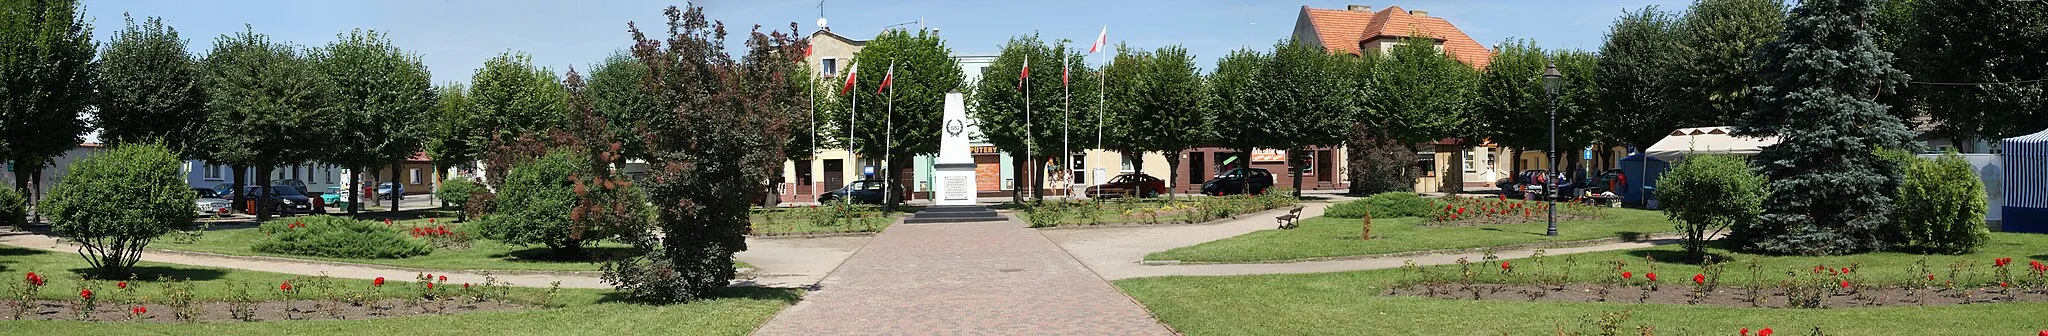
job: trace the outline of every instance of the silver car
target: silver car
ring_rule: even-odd
[[[224,214],[230,211],[232,207],[232,202],[228,200],[219,198],[195,198],[194,203],[197,211],[202,214]]]

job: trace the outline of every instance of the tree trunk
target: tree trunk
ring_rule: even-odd
[[[249,214],[253,214],[248,204],[251,200],[248,198],[247,187],[249,167],[236,165],[231,167],[232,176],[232,195],[234,195],[233,203],[230,208]]]
[[[1049,161],[1050,157],[1035,157],[1028,165],[1032,175],[1032,194],[1034,202],[1042,202],[1045,191],[1044,185],[1045,169],[1044,163]]]
[[[273,191],[270,185],[272,179],[271,175],[275,168],[274,165],[265,164],[258,167],[257,178],[258,187],[262,196],[257,198],[256,205],[256,213],[258,223],[266,221],[270,218],[272,205],[270,201],[270,195],[274,195]]]
[[[1025,160],[1019,156],[1014,152],[1009,153],[1012,158],[1012,175],[1013,182],[1011,186],[1011,191],[1012,203],[1022,204],[1024,201],[1022,190],[1024,191],[1022,177],[1026,175],[1023,168]]]
[[[1307,163],[1305,159],[1298,155],[1306,152],[1306,146],[1289,151],[1286,157],[1292,177],[1292,196],[1299,199],[1302,195],[1303,168]]]
[[[392,190],[391,211],[395,213],[399,211],[400,201],[404,198],[405,192],[400,191],[403,187],[401,173],[403,166],[403,160],[395,161],[391,168],[392,175],[390,182],[393,186]]]
[[[887,192],[883,195],[886,211],[892,212],[896,211],[903,200],[899,195],[908,191],[902,185],[901,168],[908,163],[900,164],[905,159],[899,155],[891,155],[889,160],[883,163],[889,168],[884,170],[885,182],[888,185]]]
[[[40,200],[35,197],[35,190],[30,188],[31,177],[37,174],[32,170],[20,164],[16,164],[12,166],[15,179],[15,188],[26,200],[25,204],[32,205],[38,205]],[[19,159],[14,162],[21,162]]]
[[[39,166],[32,170],[31,178],[32,180],[30,193],[25,193],[24,198],[28,201],[24,204],[37,204],[42,200],[44,190],[45,190],[42,178],[45,167]],[[41,222],[39,211],[32,215],[32,221]]]
[[[1166,184],[1168,186],[1167,199],[1173,199],[1174,195],[1178,193],[1182,182],[1180,176],[1181,159],[1183,151],[1177,150],[1165,152],[1169,169],[1169,178]]]
[[[349,196],[349,205],[345,211],[352,216],[357,215],[361,207],[362,186],[361,175],[363,170],[359,167],[351,167],[347,179],[347,189]]]

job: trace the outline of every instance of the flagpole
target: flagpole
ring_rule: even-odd
[[[884,169],[884,200],[893,212],[895,202],[888,201],[894,199],[893,188],[895,181],[893,177],[894,168],[890,161],[893,144],[893,103],[894,99],[893,70],[895,63],[892,59],[892,64],[885,74],[884,85],[888,92],[887,108],[885,112],[885,142],[883,160],[881,165]]]
[[[855,153],[854,146],[856,141],[854,135],[856,127],[855,122],[855,116],[857,113],[858,100],[857,67],[857,62],[850,65],[849,83],[853,88],[846,92],[852,96],[852,103],[849,110],[848,135],[848,141],[846,146],[847,156],[847,161],[856,167],[861,166],[855,158]],[[855,177],[861,177],[857,167]],[[854,179],[854,181],[859,181],[859,179]]]
[[[1027,54],[1020,72],[1020,78],[1024,95],[1024,109],[1026,116],[1027,151],[1025,160],[1032,171],[1022,172],[1033,178],[1031,182],[1035,187],[1036,183],[1037,171],[1042,169],[1035,160],[1034,152],[1035,142],[1035,132],[1032,121],[1032,117],[1030,107],[1031,100],[1029,95],[1030,91],[1030,87],[1028,78],[1028,65],[1029,55]],[[1041,195],[1036,194],[1037,190],[1034,187],[1031,191],[1033,199],[1038,199]],[[1024,187],[1020,185],[1015,187],[1022,189]]]
[[[1074,195],[1074,176],[1072,176],[1072,163],[1069,135],[1071,119],[1071,109],[1070,88],[1068,83],[1071,70],[1070,62],[1071,58],[1066,56],[1064,48],[1062,48],[1063,70],[1062,86],[1063,92],[1062,152],[1061,158],[1063,164],[1059,166],[1068,173],[1065,182],[1066,195],[1070,200]]]
[[[1106,108],[1106,87],[1107,67],[1108,63],[1107,58],[1108,54],[1105,49],[1102,54],[1102,59],[1105,71],[1099,76],[1098,97],[1098,121],[1097,119],[1098,133],[1096,148],[1098,150],[1102,150],[1103,132],[1103,112]],[[1103,34],[1098,39],[1099,43],[1106,44],[1106,25]],[[1102,188],[1097,188],[1095,197],[1099,198],[1101,194]],[[1095,181],[1099,185],[1103,181]]]

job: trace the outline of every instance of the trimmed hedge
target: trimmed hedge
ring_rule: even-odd
[[[381,259],[402,258],[432,253],[432,248],[427,241],[408,238],[400,229],[386,226],[382,223],[323,215],[298,218],[277,219],[263,223],[259,229],[267,236],[250,248],[255,252],[352,259]]]
[[[14,189],[4,187],[0,187],[0,225],[8,226],[23,229],[27,229],[29,223],[27,219],[28,215],[25,197]]]
[[[1324,217],[1341,218],[1361,218],[1365,216],[1367,210],[1375,218],[1425,217],[1431,214],[1437,207],[1436,202],[1412,192],[1387,192],[1373,195],[1359,200],[1334,205],[1326,209],[1324,213]]]

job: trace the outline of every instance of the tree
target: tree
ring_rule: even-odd
[[[1984,183],[1975,173],[1971,164],[1960,156],[1951,152],[1936,159],[1913,158],[1907,167],[1904,180],[1898,192],[1899,198],[1894,202],[1897,212],[1897,219],[1883,231],[1895,233],[1891,239],[1893,244],[1912,251],[1923,253],[1961,254],[1974,252],[1989,241],[1989,233],[1984,221],[1988,207]]]
[[[1491,141],[1505,147],[1514,149],[1514,154],[1504,155],[1511,163],[1511,171],[1522,172],[1520,151],[1524,149],[1546,150],[1551,147],[1550,128],[1551,98],[1545,90],[1541,74],[1552,64],[1545,50],[1535,45],[1534,41],[1525,39],[1511,39],[1499,44],[1487,68],[1481,73],[1473,101],[1472,118],[1482,134],[1486,134]],[[1572,148],[1567,145],[1557,148]],[[1568,126],[1565,122],[1558,126]]]
[[[1126,44],[1120,43],[1115,46],[1116,54],[1110,62],[1103,66],[1103,104],[1100,108],[1102,126],[1101,131],[1104,149],[1118,152],[1127,159],[1133,159],[1138,171],[1142,171],[1142,154],[1153,150],[1157,142],[1150,138],[1160,134],[1151,132],[1140,133],[1135,130],[1140,127],[1149,127],[1154,120],[1148,118],[1150,114],[1144,112],[1144,94],[1153,93],[1145,88],[1154,56],[1148,51],[1132,48]]]
[[[185,157],[197,157],[203,150],[199,147],[204,143],[201,131],[206,116],[204,87],[200,86],[200,70],[197,63],[186,51],[187,41],[180,38],[176,30],[163,24],[160,18],[150,17],[139,25],[132,18],[124,15],[125,23],[124,29],[112,35],[103,51],[97,79],[100,94],[96,106],[95,125],[100,128],[102,141],[115,145],[136,142],[162,141],[171,151]]]
[[[1670,13],[1651,6],[1623,14],[1610,29],[1600,50],[1597,68],[1590,76],[1597,91],[1598,101],[1604,112],[1590,122],[1610,140],[1640,148],[1645,148],[1666,136],[1673,130],[1689,126],[1680,122],[1683,117],[1675,111],[1675,102],[1670,100],[1672,90],[1676,90],[1671,69],[1677,67],[1680,56],[1677,52],[1677,19]]]
[[[887,30],[868,42],[852,61],[860,70],[847,70],[847,75],[858,73],[856,84],[851,91],[839,93],[856,95],[861,104],[848,109],[834,109],[820,114],[830,120],[851,120],[854,140],[852,148],[859,157],[880,159],[887,157],[886,167],[897,172],[884,174],[894,190],[904,190],[902,170],[910,166],[913,156],[937,153],[943,119],[944,94],[959,89],[964,77],[940,35],[930,31]],[[885,91],[880,85],[893,64],[895,78]],[[900,200],[892,193],[885,203],[893,209]],[[783,70],[796,75],[797,68]]]
[[[1758,47],[1778,37],[1785,28],[1785,4],[1777,0],[1696,0],[1679,22],[1678,34],[1681,45],[1673,53],[1683,58],[1672,70],[1675,90],[1670,90],[1672,113],[1684,117],[1677,123],[1683,127],[1730,125],[1741,115],[1754,109],[1752,90],[1761,84],[1756,76],[1761,64],[1752,56]]]
[[[607,130],[610,140],[621,143],[626,157],[631,158],[642,158],[646,156],[644,142],[634,138],[644,126],[646,120],[666,113],[655,102],[654,98],[640,88],[641,80],[648,75],[648,68],[630,55],[621,52],[608,57],[600,63],[591,67],[588,92],[596,111],[608,121]]]
[[[474,104],[468,97],[465,86],[459,83],[451,83],[436,87],[435,102],[428,114],[424,127],[425,134],[424,149],[440,171],[457,166],[470,166],[480,158],[482,150],[488,142],[484,131],[479,124],[481,117],[477,115]]]
[[[95,45],[91,36],[91,25],[85,21],[76,1],[8,1],[0,4],[0,70],[0,106],[0,151],[14,168],[15,188],[35,202],[35,191],[28,186],[31,179],[39,179],[42,170],[54,158],[77,146],[88,129],[84,116],[95,99]]]
[[[998,58],[985,68],[973,94],[969,111],[984,139],[993,146],[1016,157],[1020,157],[1018,171],[1028,174],[1034,198],[1043,199],[1045,163],[1054,158],[1065,157],[1060,151],[1073,148],[1063,141],[1074,133],[1092,129],[1095,121],[1095,101],[1084,98],[1096,95],[1096,87],[1080,84],[1095,81],[1095,72],[1086,66],[1080,66],[1083,55],[1069,48],[1064,40],[1049,46],[1034,35],[1013,37],[1003,48]],[[1068,94],[1084,99],[1065,100],[1058,72],[1063,57],[1074,66],[1068,82],[1074,84]],[[1034,74],[1019,80],[1027,58]],[[1013,192],[1013,197],[1021,201],[1021,195]],[[1024,190],[1023,182],[1015,190]],[[1029,91],[1028,108],[1025,91]]]
[[[566,110],[565,102],[567,94],[560,81],[551,70],[535,67],[527,54],[506,52],[488,60],[472,76],[470,91],[467,96],[474,113],[477,129],[483,130],[484,149],[510,146],[522,136],[530,136],[563,126]],[[488,150],[480,153],[487,160],[484,183],[495,189],[498,184],[495,177],[502,176],[509,168],[544,155],[545,151],[518,151]]]
[[[1807,0],[1795,9],[1780,40],[1762,46],[1757,54],[1761,84],[1755,87],[1758,108],[1745,114],[1735,130],[1738,136],[1778,136],[1783,140],[1759,153],[1760,170],[1771,178],[1771,195],[1759,220],[1736,227],[1731,237],[1748,249],[1771,253],[1814,255],[1857,253],[1882,249],[1881,228],[1891,221],[1892,192],[1897,190],[1902,162],[1886,158],[1882,151],[1914,150],[1914,132],[1875,99],[1905,81],[1905,73],[1891,67],[1891,54],[1878,49],[1866,24],[1875,11],[1868,0]]]
[[[1762,203],[1766,196],[1769,181],[1754,171],[1743,156],[1702,154],[1688,156],[1662,175],[1655,193],[1668,217],[1677,222],[1678,229],[1684,233],[1686,260],[1690,262],[1703,262],[1707,242],[1732,225],[1752,221],[1761,211]]]
[[[582,257],[584,245],[610,236],[599,228],[573,225],[572,217],[582,217],[573,211],[579,204],[579,190],[575,176],[593,171],[575,149],[554,150],[539,159],[510,169],[496,198],[499,214],[487,220],[486,229],[480,230],[484,236],[511,244],[523,245],[540,244],[548,247],[552,257],[566,259]]]
[[[2048,76],[2048,50],[2040,41],[2048,41],[2048,8],[2037,3],[1990,0],[1963,1],[1910,1],[1910,25],[1899,28],[1912,39],[1891,51],[1904,53],[1900,62],[1911,74],[1914,81],[1928,83],[1911,87],[1926,98],[1926,112],[1936,120],[1935,134],[1961,140],[1993,140],[2029,134],[2048,127],[2048,81],[2041,81]]]
[[[186,184],[182,160],[160,143],[130,143],[84,158],[72,164],[63,181],[37,210],[51,218],[53,233],[80,244],[79,253],[103,279],[125,279],[145,248],[154,238],[190,226],[195,218],[191,203],[195,197]]]
[[[1600,103],[1598,93],[1600,88],[1597,84],[1598,56],[1582,50],[1563,49],[1553,51],[1547,56],[1563,75],[1556,99],[1556,128],[1561,170],[1569,171],[1585,167],[1582,161],[1585,157],[1571,153],[1590,147],[1605,148],[1604,144],[1611,144],[1609,136],[1596,126],[1599,118],[1607,114]],[[1599,160],[1611,162],[1608,150],[1596,149]]]
[[[1245,110],[1228,125],[1244,127],[1237,143],[1256,147],[1285,149],[1290,153],[1288,161],[1293,176],[1292,185],[1294,196],[1301,197],[1302,172],[1307,168],[1306,155],[1299,155],[1312,147],[1339,145],[1347,139],[1353,118],[1358,115],[1360,88],[1345,76],[1349,56],[1332,55],[1318,46],[1289,39],[1276,44],[1273,52],[1257,71]]]
[[[1248,115],[1258,94],[1258,76],[1260,71],[1270,60],[1270,56],[1251,49],[1239,49],[1219,59],[1215,71],[1208,76],[1208,98],[1214,111],[1211,126],[1216,143],[1226,148],[1235,149],[1244,156],[1235,164],[1249,167],[1249,156],[1254,148],[1261,143],[1254,125],[1264,122]],[[1218,164],[1231,164],[1219,160]]]
[[[1185,48],[1175,45],[1154,50],[1145,61],[1136,97],[1125,97],[1137,101],[1137,108],[1120,121],[1128,124],[1122,133],[1127,141],[1142,143],[1145,150],[1160,151],[1165,154],[1169,168],[1169,183],[1180,184],[1179,171],[1182,153],[1204,144],[1213,138],[1210,122],[1213,117],[1206,92],[1207,88],[1193,56]],[[1120,77],[1112,72],[1107,78],[1115,80]]]
[[[1473,101],[1479,76],[1477,70],[1436,49],[1432,39],[1410,38],[1392,48],[1389,58],[1380,61],[1374,69],[1376,81],[1374,95],[1364,104],[1368,113],[1359,119],[1375,129],[1382,130],[1394,141],[1410,146],[1451,138],[1468,138],[1480,133],[1473,120]],[[1462,174],[1445,174],[1445,186],[1462,186]]]
[[[237,198],[247,197],[243,172],[250,167],[256,168],[257,182],[265,195],[270,193],[270,169],[277,165],[310,161],[324,156],[337,120],[331,117],[333,109],[328,100],[334,93],[332,85],[313,63],[301,54],[295,46],[271,41],[268,35],[248,31],[218,37],[211,52],[202,61],[203,77],[209,98],[207,108],[209,112],[204,131],[212,144],[205,156],[208,160],[224,162],[237,167],[234,185]],[[267,220],[270,206],[257,206],[259,220]]]
[[[343,145],[324,148],[325,161],[351,167],[351,174],[369,171],[371,167],[388,164],[394,180],[401,176],[402,161],[419,151],[428,130],[418,120],[418,115],[427,114],[436,106],[430,75],[419,57],[394,46],[385,34],[358,29],[337,36],[337,40],[313,52],[311,58],[333,89],[330,104],[334,112],[338,112],[336,135]],[[351,176],[349,190],[361,190],[360,179]],[[392,197],[392,211],[397,211],[400,197]],[[350,192],[351,198],[360,198],[360,192]],[[349,212],[354,213],[358,207],[350,207]],[[352,205],[362,200],[351,199]]]
[[[756,30],[744,44],[749,50],[744,58],[735,62],[725,51],[724,24],[706,20],[701,6],[687,9],[667,8],[667,35],[649,37],[636,25],[628,24],[636,42],[631,53],[651,70],[642,85],[667,113],[646,123],[648,130],[640,134],[650,154],[646,197],[659,208],[655,226],[620,229],[621,240],[633,245],[636,255],[606,262],[604,279],[628,297],[644,301],[677,302],[707,298],[715,288],[724,288],[734,276],[732,253],[746,250],[745,234],[749,228],[750,201],[764,194],[763,182],[775,175],[785,157],[779,145],[788,140],[790,110],[806,107],[804,87],[791,76],[803,51],[801,41],[782,31],[763,33]]]

